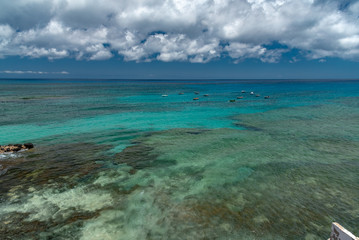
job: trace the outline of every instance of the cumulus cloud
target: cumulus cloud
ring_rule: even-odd
[[[249,58],[255,58],[265,62],[279,62],[283,53],[295,49],[308,59],[322,59],[328,57],[337,57],[359,61],[359,1],[309,0],[185,0],[170,0],[166,1],[148,0],[20,0],[17,1],[4,1],[0,3],[0,57],[13,56],[25,56],[33,58],[46,57],[50,59],[67,58],[75,58],[79,60],[105,60],[118,55],[126,61],[175,61],[206,62],[223,57],[230,57],[236,62]]]

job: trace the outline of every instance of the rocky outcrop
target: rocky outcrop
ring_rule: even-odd
[[[23,144],[14,144],[4,145],[0,145],[0,154],[3,153],[7,152],[9,153],[13,152],[17,152],[21,150],[26,150],[34,148],[34,145],[31,143],[25,143]]]

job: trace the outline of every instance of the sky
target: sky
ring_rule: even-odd
[[[125,79],[233,79],[292,78],[296,79],[323,78],[359,79],[359,0],[199,0],[26,0],[13,1],[0,0],[0,78],[96,78]]]

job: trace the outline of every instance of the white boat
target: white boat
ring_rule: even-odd
[[[162,97],[168,97],[168,95],[164,95],[166,94],[162,95]]]
[[[250,92],[250,95],[254,95],[254,92]]]

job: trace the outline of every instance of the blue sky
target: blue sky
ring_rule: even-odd
[[[0,78],[99,78],[122,79],[192,79],[279,78],[359,78],[359,1],[309,0],[172,0],[165,1],[144,0],[20,0],[16,1],[1,1],[0,6]]]

